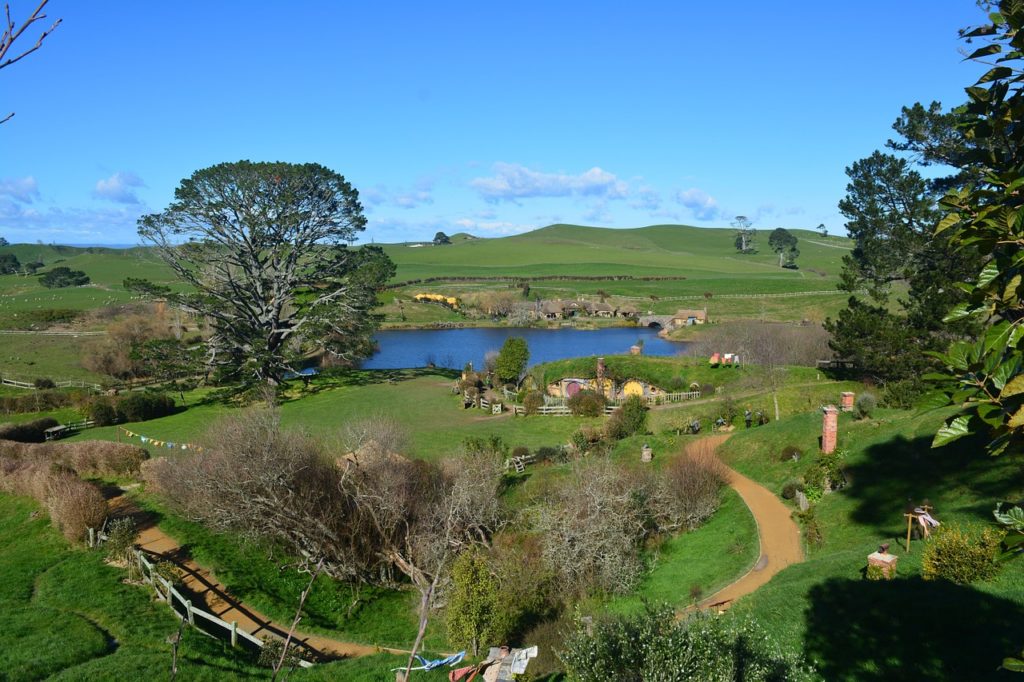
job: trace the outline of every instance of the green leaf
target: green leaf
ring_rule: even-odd
[[[981,77],[977,82],[982,83],[1008,78],[1013,75],[1013,71],[1010,67],[998,66],[991,69],[983,75]]]
[[[1024,660],[1008,657],[1003,660],[1002,667],[1008,671],[1017,672],[1024,672]]]
[[[944,407],[950,404],[950,397],[946,392],[938,390],[928,392],[921,397],[917,404],[918,409],[923,411],[936,409]]]
[[[960,415],[949,421],[938,430],[931,445],[932,449],[944,446],[970,434],[968,427],[969,417],[966,415]]]
[[[935,228],[935,234],[938,234],[957,224],[960,220],[959,214],[955,213],[945,215]]]
[[[993,261],[989,261],[980,272],[977,281],[977,286],[982,287],[986,286],[992,282],[995,278],[999,276],[1000,272],[998,265]]]
[[[978,49],[965,58],[965,60],[972,60],[981,57],[1001,52],[1001,46],[997,44],[989,44]]]

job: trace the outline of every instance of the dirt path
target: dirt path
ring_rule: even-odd
[[[759,558],[751,570],[737,580],[700,602],[698,608],[726,609],[737,599],[753,592],[764,584],[785,567],[804,560],[799,528],[791,517],[791,510],[766,488],[726,466],[728,473],[728,483],[741,497],[751,512],[757,525],[760,547]],[[695,441],[687,446],[687,452],[693,452],[699,443],[708,443],[716,448],[728,438],[730,434],[722,434]]]
[[[231,596],[223,585],[219,583],[211,571],[202,567],[192,560],[181,546],[157,527],[148,513],[138,511],[129,499],[120,495],[109,500],[111,509],[133,517],[139,530],[138,545],[143,550],[175,564],[183,572],[182,581],[185,587],[203,601],[201,608],[228,622],[237,621],[239,628],[259,637],[268,636],[285,639],[291,624],[275,623],[268,617]],[[384,652],[407,654],[409,651],[342,641],[318,635],[296,632],[293,636],[293,641],[299,641],[325,658],[357,657]]]

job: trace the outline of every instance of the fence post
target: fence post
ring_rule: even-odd
[[[231,626],[231,647],[237,647],[237,621],[232,621]]]
[[[95,547],[95,529],[89,526],[88,531],[88,540],[90,549]]]
[[[189,600],[185,600],[185,607],[188,621],[190,625],[194,626],[194,615],[192,609],[192,602]]]

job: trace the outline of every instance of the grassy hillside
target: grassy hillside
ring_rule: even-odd
[[[797,283],[820,285],[811,269],[825,271],[827,281],[834,281],[841,267],[841,259],[850,245],[849,240],[834,237],[824,238],[812,231],[794,230],[793,234],[800,240],[799,272],[778,268],[778,257],[768,249],[767,230],[759,231],[759,254],[739,255],[733,245],[734,230],[726,228],[701,228],[673,225],[662,225],[631,229],[619,229],[562,225],[554,225],[527,233],[503,238],[462,240],[449,245],[412,248],[405,245],[389,245],[384,248],[398,267],[397,280],[435,276],[473,276],[566,274],[591,276],[632,275],[686,276],[701,279],[723,279],[730,275],[748,279],[793,281],[792,290],[810,289]]]
[[[991,458],[983,454],[982,442],[964,441],[933,451],[929,443],[944,414],[923,414],[882,410],[873,419],[857,420],[847,413],[839,418],[840,446],[849,452],[845,462],[850,482],[847,488],[822,498],[816,513],[825,537],[822,545],[808,547],[808,561],[786,569],[759,591],[739,602],[735,609],[760,621],[788,648],[804,648],[827,680],[977,680],[1004,679],[996,670],[1003,656],[1018,652],[1024,639],[1024,558],[1008,561],[995,579],[966,586],[921,579],[922,542],[914,541],[908,554],[902,546],[906,531],[905,504],[930,499],[942,524],[992,524],[991,511],[997,501],[1024,499],[1024,461],[1020,456]],[[807,413],[759,429],[737,433],[721,449],[725,461],[777,493],[786,481],[799,477],[812,464],[821,426],[821,414]],[[891,582],[872,582],[862,578],[867,556],[882,542],[892,543],[890,551],[899,555],[898,578]],[[806,454],[799,462],[781,462],[779,454],[786,445],[795,445]]]

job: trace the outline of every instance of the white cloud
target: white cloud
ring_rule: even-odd
[[[488,202],[510,201],[515,202],[519,199],[541,197],[564,197],[569,196],[602,197],[606,199],[624,199],[628,193],[628,185],[613,174],[595,167],[577,175],[536,171],[518,164],[499,162],[493,165],[494,176],[475,178],[469,184]]]
[[[25,203],[30,203],[39,196],[38,184],[34,177],[29,176],[22,178],[10,178],[0,179],[0,197],[7,197]]]
[[[138,239],[136,231],[138,217],[144,210],[139,207],[106,207],[95,209],[65,209],[55,208],[40,210],[0,196],[0,223],[3,227],[4,236],[11,242],[34,242],[39,240],[60,243],[136,243]]]
[[[591,205],[588,211],[583,214],[583,219],[591,224],[600,225],[607,225],[614,221],[605,201],[598,201]]]
[[[494,220],[485,220],[481,221],[466,218],[454,221],[455,225],[459,227],[458,231],[467,232],[476,236],[503,236],[523,233],[536,229],[537,225]]]
[[[427,178],[419,181],[410,189],[393,189],[380,185],[360,191],[360,196],[365,202],[373,206],[387,205],[404,209],[412,209],[420,206],[433,204],[434,200],[432,194],[433,182]]]
[[[142,179],[134,173],[118,171],[108,178],[98,180],[92,193],[94,197],[124,204],[140,204],[139,200],[132,188],[145,186]]]
[[[695,188],[678,191],[675,195],[676,202],[691,210],[693,214],[698,220],[707,221],[714,220],[722,215],[722,211],[715,199],[702,190]]]
[[[639,188],[636,193],[634,199],[630,204],[631,208],[653,212],[657,211],[661,208],[662,201],[661,194],[652,188],[644,186]]]

